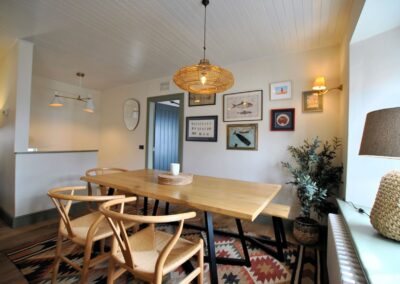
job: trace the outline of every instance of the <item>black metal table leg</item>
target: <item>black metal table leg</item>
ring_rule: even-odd
[[[143,211],[144,209],[143,215],[147,216],[145,215],[147,215],[148,205],[148,197],[144,197],[144,202]]]
[[[247,267],[251,267],[251,263],[249,253],[246,244],[246,240],[243,231],[240,219],[235,219],[238,231],[242,246],[245,259],[245,264]]]
[[[153,211],[152,215],[154,216],[157,215],[158,208],[159,204],[159,200],[157,200],[159,199],[155,200],[154,204]]]
[[[281,233],[282,245],[283,248],[287,248],[287,242],[283,223],[282,218],[277,218],[278,223],[280,232]]]
[[[169,215],[169,206],[170,206],[169,202],[166,202],[165,207],[165,215]]]
[[[281,261],[285,260],[284,259],[283,249],[282,244],[282,234],[280,230],[279,221],[277,217],[272,217],[274,230],[276,244],[278,259]]]
[[[218,284],[218,278],[217,269],[216,258],[215,249],[214,236],[213,225],[212,214],[208,212],[205,212],[205,220],[207,239],[207,244],[209,260],[210,274],[210,280],[211,284]]]

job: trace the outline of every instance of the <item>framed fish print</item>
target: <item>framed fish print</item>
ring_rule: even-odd
[[[204,94],[194,94],[189,92],[188,107],[198,106],[215,105],[216,101],[216,94],[202,95]]]
[[[257,150],[258,138],[258,124],[231,124],[227,126],[227,150]]]
[[[285,109],[272,109],[271,112],[271,125],[270,130],[273,131],[294,131],[295,127],[295,109],[293,108],[289,108]]]
[[[253,90],[255,91],[240,92],[236,93],[226,94],[223,97],[223,121],[226,122],[239,121],[243,121],[262,120],[263,90]]]
[[[212,142],[217,142],[218,120],[218,116],[197,116],[195,117],[186,117],[186,141],[191,141]]]
[[[303,97],[303,112],[322,112],[323,110],[323,95],[316,91],[305,91],[302,93]]]
[[[282,82],[271,83],[270,86],[270,99],[271,101],[276,100],[282,100],[291,99],[292,97],[292,82],[290,81],[284,81]]]

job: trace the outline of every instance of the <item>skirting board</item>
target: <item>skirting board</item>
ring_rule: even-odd
[[[17,228],[37,223],[43,221],[52,219],[56,219],[60,216],[56,208],[46,210],[25,215],[16,217],[12,217],[0,207],[0,218],[4,220],[7,225],[13,228]],[[87,212],[88,208],[86,203],[74,203],[71,207],[70,211],[72,215],[78,215]]]

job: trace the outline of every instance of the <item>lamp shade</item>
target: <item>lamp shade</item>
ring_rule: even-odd
[[[313,85],[312,89],[317,91],[321,91],[326,90],[326,86],[325,77],[321,76],[320,76],[316,78],[313,84]]]
[[[86,112],[93,113],[94,113],[94,109],[95,109],[94,105],[93,100],[89,98],[89,99],[86,100],[85,106],[83,110]]]
[[[56,94],[53,98],[51,102],[50,102],[48,106],[55,107],[61,107],[63,106],[63,102],[61,98]]]
[[[360,148],[359,155],[365,155],[380,156],[394,158],[400,158],[400,106],[395,108],[383,109],[371,112],[367,114]]]
[[[174,76],[173,79],[176,85],[180,88],[191,93],[198,94],[210,94],[219,93],[224,91],[232,87],[234,83],[234,78],[231,72],[225,69],[215,65],[211,65],[207,59],[203,59],[197,64],[193,65],[184,67],[177,71]]]

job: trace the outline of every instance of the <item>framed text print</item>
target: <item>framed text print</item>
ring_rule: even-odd
[[[194,141],[213,142],[217,142],[218,120],[218,116],[198,116],[194,117],[186,117],[186,141]]]

